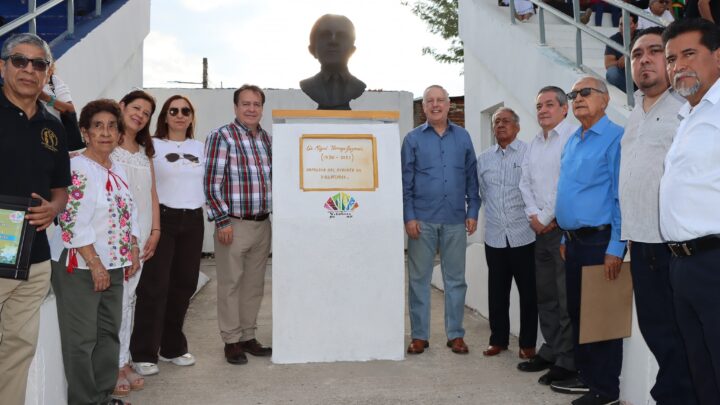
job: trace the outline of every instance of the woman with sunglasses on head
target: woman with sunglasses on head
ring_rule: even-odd
[[[144,263],[152,257],[160,237],[160,229],[159,209],[155,185],[152,158],[155,153],[149,131],[151,118],[156,106],[154,98],[143,90],[133,90],[120,100],[124,130],[118,146],[111,155],[113,161],[122,167],[127,174],[127,180],[138,208],[138,222],[140,253],[141,262]],[[132,369],[129,347],[135,308],[135,293],[142,268],[133,276],[125,278],[124,287],[122,324],[120,332],[120,346],[119,369],[114,396],[125,397],[133,390],[141,390],[144,386],[144,378]]]
[[[167,361],[179,366],[189,366],[195,363],[195,357],[188,352],[187,341],[182,329],[189,302],[197,287],[204,231],[204,217],[202,209],[205,199],[202,185],[205,159],[203,143],[193,139],[195,124],[195,111],[189,99],[180,95],[173,95],[165,102],[160,111],[153,141],[156,153],[154,160],[158,195],[160,204],[160,223],[163,231],[154,257],[146,263],[137,291],[137,308],[130,348],[136,371],[144,376],[159,373],[157,365],[158,360]]]

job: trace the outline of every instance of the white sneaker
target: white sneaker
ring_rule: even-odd
[[[191,353],[186,353],[181,356],[173,358],[164,358],[163,356],[159,356],[159,360],[166,362],[171,362],[176,365],[181,366],[190,366],[195,364],[195,358]]]
[[[133,362],[133,369],[139,374],[143,376],[147,376],[154,375],[159,373],[159,369],[157,365],[158,364],[146,362]]]

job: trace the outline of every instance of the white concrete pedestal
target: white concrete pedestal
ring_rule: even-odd
[[[273,363],[293,363],[373,360],[378,359],[400,360],[404,358],[404,273],[400,143],[397,113],[369,111],[279,111],[275,110],[273,130],[273,358]],[[302,135],[372,135],[376,144],[377,188],[361,191],[352,189],[302,190],[300,183],[300,146]],[[341,208],[328,201],[340,195],[348,202],[351,198],[358,206]]]

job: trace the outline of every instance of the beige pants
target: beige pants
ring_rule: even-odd
[[[0,401],[4,405],[24,405],[28,372],[36,348],[39,326],[39,309],[49,290],[50,270],[50,260],[31,265],[28,281],[24,281],[5,279],[0,279]]]
[[[233,239],[231,245],[225,245],[219,242],[215,233],[215,254],[217,270],[217,296],[218,320],[221,337],[225,343],[234,343],[255,338],[256,322],[264,291],[265,271],[271,244],[271,225],[269,220],[259,222],[255,221],[248,221],[231,218],[231,224],[233,231]]]

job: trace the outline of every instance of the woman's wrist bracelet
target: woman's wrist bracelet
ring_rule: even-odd
[[[151,229],[151,234],[154,232],[161,232],[161,229],[157,228],[153,228],[155,229]]]

